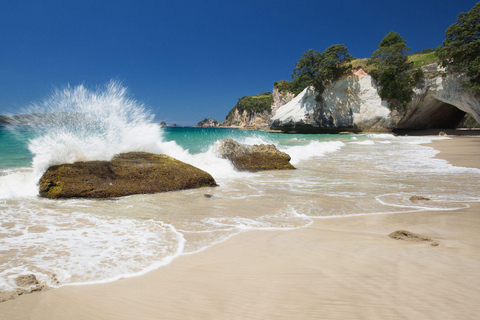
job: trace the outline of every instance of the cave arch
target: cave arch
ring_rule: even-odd
[[[452,129],[458,127],[466,115],[466,112],[453,105],[437,99],[430,99],[427,103],[423,104],[421,108],[418,107],[410,111],[397,125],[397,129],[421,130],[424,129]]]

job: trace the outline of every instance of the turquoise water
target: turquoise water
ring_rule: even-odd
[[[257,135],[262,137],[267,136],[264,132],[256,133],[227,128],[207,128],[185,127],[178,127],[168,128],[168,127],[164,129],[164,139],[167,141],[174,141],[185,150],[189,150],[190,154],[196,154],[206,152],[210,146],[212,146],[216,141],[227,138],[242,138],[251,137]]]
[[[177,127],[175,128],[164,128],[164,139],[167,141],[175,141],[179,146],[193,154],[204,152],[217,141],[226,138],[243,138],[259,136],[264,137],[269,136],[263,132],[259,132],[251,133],[252,132],[225,128],[206,128],[184,127]],[[33,156],[28,147],[30,141],[39,135],[39,128],[26,126],[20,127],[16,127],[0,126],[0,169],[19,167],[27,167],[31,165]]]
[[[335,135],[325,134],[306,135],[296,134],[291,134],[273,133],[262,131],[253,131],[225,128],[215,128],[178,127],[174,128],[166,128],[164,134],[165,141],[174,141],[184,149],[189,151],[190,153],[195,154],[206,152],[214,143],[223,139],[229,138],[240,141],[248,141],[252,143],[266,143],[278,144],[284,146],[290,146],[302,144],[302,140],[306,143],[313,140],[320,141],[331,139]],[[345,136],[346,139],[350,139],[352,136]]]
[[[28,147],[29,140],[34,136],[35,132],[27,127],[22,129],[18,128],[13,131],[11,128],[0,126],[0,169],[3,169],[15,167],[25,167],[30,166],[33,156],[29,150]]]
[[[268,142],[285,146],[301,145],[313,140],[320,141],[330,139],[335,136],[329,134],[321,135],[311,135],[268,133],[264,131],[251,131],[226,128],[208,128],[186,127],[168,127],[163,129],[163,137],[165,141],[173,141],[191,154],[197,154],[207,152],[216,142],[227,138],[231,138],[235,140],[263,143]],[[24,126],[11,127],[5,126],[0,126],[0,169],[20,167],[29,167],[32,163],[33,155],[29,148],[30,141],[45,132],[44,128]],[[349,140],[349,135],[344,137]]]

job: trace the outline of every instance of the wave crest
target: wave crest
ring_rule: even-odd
[[[31,140],[29,148],[34,155],[33,162],[33,167],[36,173],[41,174],[51,165],[78,161],[101,160],[109,160],[116,154],[128,151],[152,151],[156,149],[158,140],[162,137],[162,128],[153,122],[154,115],[144,109],[144,105],[128,97],[126,88],[117,82],[111,81],[101,89],[91,90],[82,85],[72,87],[68,86],[62,90],[56,89],[52,95],[41,102],[34,104],[28,108],[27,124],[37,131],[37,137]]]

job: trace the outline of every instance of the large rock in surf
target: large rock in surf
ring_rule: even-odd
[[[138,194],[147,194],[194,188],[206,186],[216,186],[216,182],[211,175],[195,167],[165,155],[160,155],[143,152],[131,152],[117,155],[110,161],[96,161],[80,162],[51,166],[40,179],[40,196],[53,199],[78,197],[91,198],[107,198]]]
[[[254,172],[264,170],[295,169],[295,167],[289,162],[291,158],[288,154],[280,151],[273,145],[253,145],[253,146],[241,144],[231,139],[226,139],[221,141],[219,149],[219,152],[222,158],[229,159],[237,170]]]

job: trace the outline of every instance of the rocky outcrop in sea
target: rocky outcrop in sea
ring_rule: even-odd
[[[266,170],[296,169],[290,163],[290,156],[287,154],[278,150],[274,145],[268,145],[264,144],[258,145],[245,145],[231,139],[225,139],[220,142],[219,153],[222,158],[229,159],[237,170],[254,172]]]
[[[222,124],[221,123],[214,119],[210,118],[205,118],[205,119],[199,122],[198,121],[197,127],[218,127]]]
[[[161,155],[143,152],[131,152],[117,155],[110,161],[99,161],[77,162],[70,164],[55,165],[49,168],[40,179],[40,196],[52,199],[80,197],[85,198],[109,198],[137,194],[147,194],[211,186],[216,186],[216,182],[211,175],[204,171],[166,155]]]

